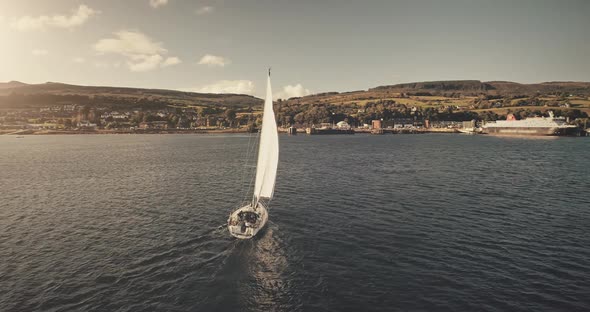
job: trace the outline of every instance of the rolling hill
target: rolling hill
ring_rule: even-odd
[[[369,103],[384,101],[393,101],[398,104],[427,108],[436,108],[440,109],[446,106],[460,107],[469,111],[487,110],[503,112],[512,107],[534,106],[544,111],[553,107],[559,107],[565,109],[579,109],[590,114],[590,82],[548,82],[532,84],[526,84],[504,81],[495,81],[483,82],[476,80],[461,80],[457,81],[443,81],[417,82],[380,86],[366,90],[347,92],[330,92],[289,99],[286,103],[290,105],[334,105],[363,107]]]
[[[50,82],[42,84],[26,84],[18,82],[11,82],[7,83],[0,83],[0,107],[9,108],[21,108],[45,106],[64,104],[80,104],[102,106],[108,105],[137,107],[146,105],[152,106],[167,106],[171,105],[182,106],[209,106],[235,108],[261,106],[262,100],[249,95],[235,94],[214,94],[187,92],[172,90],[114,87],[96,86],[82,86]]]
[[[434,107],[438,105],[449,105],[460,106],[473,110],[494,108],[480,105],[483,101],[504,100],[503,107],[517,105],[519,100],[525,101],[538,98],[560,104],[569,103],[574,107],[590,112],[590,82],[549,82],[530,84],[502,81],[456,80],[458,81],[441,81],[419,82],[380,86],[366,90],[346,92],[326,92],[288,100],[283,102],[289,105],[351,105],[362,106],[369,102],[383,100],[392,100],[400,104],[425,107]],[[76,85],[50,82],[42,84],[28,84],[15,81],[0,84],[0,109],[20,109],[65,104],[79,104],[93,106],[107,106],[119,108],[154,108],[170,106],[185,107],[214,107],[222,109],[232,108],[236,109],[259,108],[262,104],[262,100],[253,96],[240,94],[207,94],[172,90]]]
[[[0,90],[5,89],[12,89],[24,86],[28,85],[27,84],[17,81],[9,81],[11,82],[1,83],[0,84]]]
[[[343,101],[389,98],[399,97],[403,95],[416,96],[461,97],[498,96],[503,97],[571,94],[586,97],[590,96],[590,82],[548,82],[533,84],[522,84],[514,82],[498,81],[483,82],[475,80],[465,80],[461,81],[443,81],[419,82],[380,86],[366,90],[350,92],[332,92],[317,94],[289,100],[297,100],[301,102],[331,102],[336,103]]]

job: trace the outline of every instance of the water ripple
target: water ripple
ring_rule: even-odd
[[[252,166],[244,161],[249,136],[154,135],[130,136],[68,136],[28,137],[22,140],[0,136],[0,278],[0,311],[470,311],[587,311],[590,307],[590,248],[588,195],[590,173],[587,164],[588,139],[533,140],[476,136],[427,135],[413,136],[281,136],[281,159],[276,195],[270,210],[270,226],[253,241],[231,240],[223,226],[228,212],[246,197]]]

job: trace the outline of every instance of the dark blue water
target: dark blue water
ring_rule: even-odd
[[[235,241],[222,226],[229,212],[244,198],[249,179],[243,175],[248,136],[150,135],[27,136],[23,139],[0,135],[0,311],[588,311],[590,302],[590,138],[529,139],[455,135],[313,136],[281,136],[279,176],[267,230],[255,240]]]

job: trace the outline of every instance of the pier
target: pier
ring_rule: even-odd
[[[346,134],[355,134],[355,131],[352,129],[345,129],[325,128],[306,128],[305,130],[307,135],[325,135]]]
[[[458,129],[446,128],[388,128],[384,129],[382,128],[380,129],[355,129],[355,133],[369,133],[374,135],[395,134],[415,134],[436,133],[459,133]]]

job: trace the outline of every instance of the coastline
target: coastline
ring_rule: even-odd
[[[125,134],[141,135],[158,134],[246,134],[250,132],[245,129],[165,129],[151,129],[147,130],[143,129],[131,130],[107,130],[103,129],[95,130],[29,130],[0,130],[0,135],[13,136],[50,135],[83,135],[87,134],[92,135],[102,135]],[[399,133],[410,134],[437,133],[459,133],[456,129],[440,128],[431,128],[427,129],[412,129],[412,131],[405,131]],[[371,134],[371,129],[354,129],[354,133],[361,134]],[[304,129],[297,129],[297,135],[307,135]],[[289,133],[287,128],[280,128],[279,133],[285,134]],[[331,135],[345,134],[336,133]]]
[[[83,134],[98,135],[127,134],[138,134],[142,135],[147,134],[244,134],[250,132],[239,129],[193,129],[187,130],[173,129],[171,130],[31,130],[9,131],[0,131],[0,135],[14,136],[35,135],[79,135]]]
[[[105,130],[103,129],[97,130],[17,130],[0,130],[0,136],[10,136],[14,137],[31,136],[71,135],[145,135],[180,134],[200,134],[205,135],[228,134],[247,134],[252,132],[241,129],[176,129],[160,130],[156,129],[144,130]],[[423,128],[421,129],[403,129],[395,131],[388,129],[382,133],[374,133],[369,129],[354,129],[354,133],[328,133],[330,134],[321,133],[307,134],[304,129],[298,129],[297,135],[309,136],[324,135],[348,135],[359,134],[364,135],[421,134],[433,133],[438,134],[456,134],[467,135],[453,128]],[[539,136],[505,135],[497,135],[483,134],[487,136],[506,137],[518,138],[561,137],[559,136]],[[289,134],[288,129],[284,128],[279,128],[279,134]],[[583,133],[580,137],[590,137],[590,129]]]

